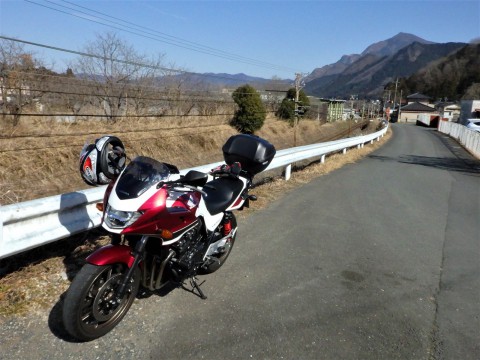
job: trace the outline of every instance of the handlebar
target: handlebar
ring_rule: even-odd
[[[189,189],[189,190],[198,192],[205,196],[207,195],[206,192],[194,186],[186,184],[178,184],[179,189],[180,188]],[[176,189],[176,186],[173,186],[174,190]]]
[[[157,185],[157,189],[159,189],[165,185],[170,185],[175,191],[175,188],[179,188],[188,189],[192,191],[196,191],[201,193],[202,195],[206,195],[206,192],[196,187],[182,182],[177,180],[173,180],[175,181],[163,181],[158,183]]]
[[[225,175],[229,177],[237,178],[241,175],[239,174],[245,173],[246,175],[246,172],[241,169],[241,164],[238,162],[234,162],[234,163],[230,165],[224,164],[215,168],[211,170],[209,174],[215,176],[220,176]]]

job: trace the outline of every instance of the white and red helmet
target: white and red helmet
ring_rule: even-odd
[[[80,154],[80,172],[83,179],[87,184],[95,186],[108,184],[112,180],[118,177],[118,176],[125,167],[126,161],[126,157],[125,148],[121,140],[117,137],[108,135],[95,140],[95,144],[85,144]]]

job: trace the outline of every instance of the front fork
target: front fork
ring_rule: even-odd
[[[128,285],[137,267],[144,258],[145,250],[146,245],[149,237],[144,235],[137,243],[133,252],[133,257],[134,259],[132,265],[130,266],[121,283],[118,291],[116,295],[116,300],[119,304],[125,295]]]

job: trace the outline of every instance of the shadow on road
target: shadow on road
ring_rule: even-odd
[[[67,333],[63,324],[63,319],[62,321],[63,313],[63,300],[66,293],[63,293],[58,301],[51,310],[49,316],[48,321],[48,325],[50,330],[56,337],[68,342],[79,342],[72,337]]]
[[[393,157],[374,155],[370,155],[369,158],[384,161],[393,161],[401,163],[431,167],[443,170],[467,173],[476,175],[480,175],[480,160],[469,159],[449,158],[432,157],[413,155],[404,155],[397,157]]]

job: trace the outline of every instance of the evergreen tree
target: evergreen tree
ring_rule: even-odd
[[[276,113],[276,116],[283,120],[287,120],[292,124],[295,117],[295,100],[296,92],[295,88],[289,89],[278,110]],[[299,115],[305,115],[308,111],[309,106],[310,102],[303,90],[300,90],[299,95],[299,101],[298,105]]]
[[[266,116],[266,112],[265,107],[261,100],[259,93],[250,85],[243,85],[235,90],[232,97],[238,107],[230,124],[242,133],[252,134],[263,126]]]

